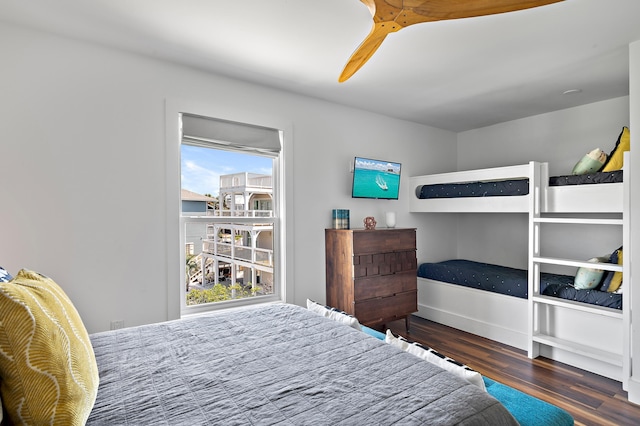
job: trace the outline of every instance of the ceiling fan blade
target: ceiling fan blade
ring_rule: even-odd
[[[374,24],[371,31],[367,37],[351,56],[338,80],[340,82],[346,81],[365,64],[379,47],[389,33],[398,31],[402,28],[419,23],[465,18],[497,14],[537,7],[559,2],[564,0],[359,0],[369,8]]]
[[[409,20],[415,20],[411,24],[431,21],[456,19],[490,15],[510,12],[537,7],[559,2],[564,0],[406,0],[402,2],[404,11],[412,12]],[[386,0],[373,0],[377,3],[386,3]],[[400,16],[395,20],[401,22]]]
[[[379,47],[389,33],[397,31],[402,27],[392,22],[380,22],[374,24],[369,34],[352,55],[347,62],[338,80],[339,82],[343,82],[347,80],[367,62]]]

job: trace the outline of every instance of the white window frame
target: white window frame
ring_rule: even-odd
[[[167,242],[166,266],[167,272],[167,319],[176,319],[186,315],[208,311],[259,303],[287,302],[294,303],[292,279],[294,259],[292,214],[293,209],[292,196],[292,179],[288,179],[292,144],[289,140],[292,134],[292,124],[281,118],[265,115],[245,107],[235,109],[227,105],[179,100],[166,100],[165,106],[166,170],[166,220]],[[226,302],[190,306],[186,306],[184,265],[186,261],[184,246],[184,225],[181,215],[180,189],[181,185],[180,173],[181,169],[180,158],[181,137],[180,118],[183,113],[276,129],[281,132],[282,146],[278,161],[274,161],[273,179],[274,203],[273,207],[278,216],[274,220],[274,297],[247,298]]]

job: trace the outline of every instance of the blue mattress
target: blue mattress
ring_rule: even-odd
[[[581,185],[607,183],[617,183],[623,181],[623,170],[615,170],[617,171],[605,172],[598,172],[581,175],[570,175],[551,177],[549,179],[549,185],[552,186]]]
[[[622,294],[614,293],[610,293],[605,291],[593,290],[577,290],[570,284],[554,284],[546,286],[543,293],[545,295],[557,297],[564,299],[576,301],[594,305],[617,309],[622,309]]]
[[[420,188],[419,199],[453,198],[474,197],[505,196],[514,196],[527,195],[529,192],[529,184],[528,179],[511,179],[513,180],[455,183],[424,185]],[[569,175],[549,177],[549,186],[559,186],[610,183],[622,182],[623,174],[622,170],[610,172],[600,172],[582,175]]]
[[[529,194],[529,184],[528,179],[519,179],[517,180],[512,180],[485,182],[473,182],[449,184],[445,184],[423,185],[420,191],[419,198],[423,199],[444,198],[475,197],[500,196],[517,196]]]
[[[528,297],[527,270],[513,268],[461,259],[456,259],[435,263],[422,263],[418,269],[418,276],[420,277],[507,295],[525,299]],[[542,272],[540,278],[540,294],[596,305],[617,309],[622,309],[622,295],[594,290],[576,290],[573,286],[574,276],[552,274]]]

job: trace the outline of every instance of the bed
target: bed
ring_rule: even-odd
[[[410,184],[414,196],[410,197],[410,212],[446,212],[527,213],[533,209],[538,209],[543,213],[592,213],[621,212],[623,208],[623,171],[601,172],[578,175],[549,176],[548,163],[531,161],[527,164],[411,177]]]
[[[516,424],[503,406],[485,392],[451,374],[351,327],[330,320],[300,307],[284,304],[264,306],[201,316],[165,323],[91,335],[100,374],[100,384],[95,405],[86,425],[117,424],[121,425],[158,424],[382,424]]]
[[[482,388],[462,377],[402,349],[363,332],[355,319],[339,312],[342,318],[354,324],[297,306],[283,303],[248,307],[188,317],[184,319],[88,335],[77,311],[60,286],[50,278],[32,271],[20,270],[16,276],[0,283],[0,392],[5,424],[123,425],[292,424],[354,424],[518,425],[517,421],[501,403]],[[329,315],[335,311],[322,307]]]
[[[532,358],[542,355],[618,380],[625,380],[628,363],[628,339],[623,338],[630,323],[630,314],[623,309],[623,295],[605,292],[577,290],[571,286],[572,276],[552,285],[545,284],[539,264],[554,265],[551,269],[588,266],[586,259],[576,260],[543,257],[540,252],[541,226],[546,223],[587,226],[622,226],[623,241],[629,236],[623,231],[629,199],[623,195],[629,191],[625,171],[590,172],[580,175],[550,176],[547,163],[532,161],[526,164],[410,177],[410,213],[513,213],[526,215],[529,228],[528,247],[528,269],[519,273],[528,275],[516,287],[506,286],[503,293],[473,285],[462,287],[441,277],[425,275],[418,278],[418,315],[457,328],[526,350]],[[623,271],[619,265],[605,265],[605,269]],[[519,298],[508,293],[520,289]]]
[[[419,265],[418,270],[419,277],[506,295],[523,299],[528,299],[528,271],[526,270],[464,259],[453,259],[440,262],[426,262]],[[603,291],[595,289],[577,289],[573,286],[575,276],[547,273],[542,272],[540,276],[540,294],[544,295],[618,310],[622,310],[622,294]]]
[[[413,194],[410,198],[410,212],[520,212],[525,213],[531,210],[536,190],[539,186],[540,177],[546,172],[547,164],[534,161],[520,165],[445,173],[410,177],[410,187]],[[513,191],[504,191],[511,186],[516,187]]]

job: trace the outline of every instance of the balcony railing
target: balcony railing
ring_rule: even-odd
[[[254,248],[238,244],[233,244],[229,242],[217,241],[210,239],[202,240],[204,253],[226,257],[232,260],[240,260],[269,267],[273,267],[273,250],[260,248]]]
[[[273,186],[273,180],[271,175],[260,175],[248,173],[237,173],[239,174],[224,175],[220,177],[220,189],[230,188],[249,187],[256,188],[271,189]]]
[[[222,217],[258,217],[262,218],[267,217],[273,217],[273,210],[213,210],[207,210],[207,216]]]
[[[245,225],[246,224],[208,223],[206,227],[206,236],[202,237],[208,240],[214,240],[217,232],[219,242],[230,242],[232,234],[236,238],[241,238],[242,232],[258,231],[260,232],[273,230],[273,223],[256,223]]]

